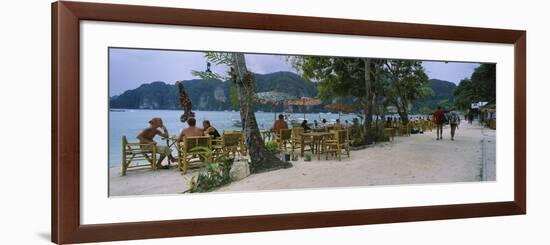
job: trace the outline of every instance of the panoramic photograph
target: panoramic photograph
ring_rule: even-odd
[[[492,63],[303,55],[145,49],[111,47],[109,51],[109,140],[108,144],[109,196],[243,192],[316,188],[364,187],[393,185],[467,183],[496,180],[496,64]]]

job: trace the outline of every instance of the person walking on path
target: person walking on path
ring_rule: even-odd
[[[436,126],[436,140],[438,140],[442,139],[444,119],[445,119],[444,111],[442,110],[441,106],[438,106],[436,111],[433,114],[433,119]]]
[[[457,112],[453,111],[451,111],[449,115],[449,121],[451,129],[450,131],[451,135],[451,140],[454,140],[455,134],[456,129],[458,129],[458,125],[460,124],[460,118]]]

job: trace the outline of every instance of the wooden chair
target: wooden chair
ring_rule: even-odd
[[[122,136],[122,176],[125,176],[127,171],[130,169],[147,168],[156,169],[156,157],[157,149],[156,145],[152,144],[129,143],[126,136]],[[142,162],[144,161],[148,162],[145,164]],[[135,165],[131,165],[134,161]]]
[[[395,133],[395,129],[393,128],[384,128],[384,133],[392,142],[394,141]]]
[[[411,132],[414,126],[414,122],[409,122],[408,124],[404,125],[404,130],[405,130],[404,134],[407,136],[411,136]]]
[[[327,129],[325,128],[315,128],[311,129],[311,132],[327,132]]]
[[[276,135],[276,142],[279,144],[280,150],[286,150],[286,145],[287,143],[291,143],[292,130],[290,129],[282,129],[278,132],[280,133]]]
[[[347,130],[333,130],[334,134],[332,137],[328,138],[323,141],[323,145],[325,150],[326,158],[328,161],[329,154],[332,153],[338,157],[338,160],[341,160],[342,150],[345,150],[347,155],[348,159],[350,158],[350,149],[349,134]]]
[[[212,156],[213,158],[217,158],[224,155],[223,146],[223,137],[219,137],[215,138],[213,136],[209,136],[212,137]]]
[[[300,127],[297,127],[292,129],[291,138],[291,157],[294,158],[295,150],[303,148],[302,147],[302,140],[303,136],[300,134],[304,133],[304,128]],[[309,150],[310,150],[312,154],[314,153],[313,142],[311,138],[307,137],[303,139],[304,141],[304,152],[306,146],[309,146]]]
[[[241,131],[224,131],[224,133],[221,138],[222,142],[222,150],[225,157],[229,157],[231,153],[235,159],[237,155],[244,156],[246,153],[246,148],[244,144],[244,137]]]
[[[185,174],[188,168],[195,167],[199,167],[203,165],[204,161],[210,161],[212,152],[212,138],[209,136],[197,136],[193,137],[184,137],[182,142],[177,141],[176,143],[178,151],[178,159],[179,169]],[[200,164],[195,164],[191,165],[193,159],[197,159],[195,158],[199,158]]]

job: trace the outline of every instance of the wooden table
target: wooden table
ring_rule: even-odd
[[[331,132],[309,132],[307,133],[301,133],[301,157],[305,156],[304,155],[304,139],[308,137],[312,139],[313,145],[313,151],[316,152],[317,156],[318,156],[318,160],[320,160],[320,157],[322,142],[325,137],[332,136],[335,134]]]

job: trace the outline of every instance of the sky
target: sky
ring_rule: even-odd
[[[149,83],[155,81],[161,81],[172,84],[179,80],[185,80],[198,79],[191,74],[192,70],[202,71],[206,70],[206,60],[202,52],[175,51],[163,50],[128,49],[111,48],[109,52],[109,88],[110,96],[118,95],[127,90],[136,88],[145,83]],[[458,84],[462,79],[470,77],[475,68],[479,66],[479,63],[444,62],[434,61],[424,61],[422,64],[429,78],[444,80]],[[263,74],[281,71],[296,72],[286,60],[286,56],[282,55],[245,54],[246,63],[249,70],[255,73]],[[219,74],[227,74],[227,66],[212,64],[211,70]]]

